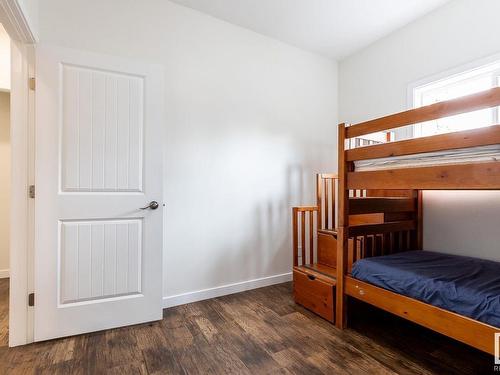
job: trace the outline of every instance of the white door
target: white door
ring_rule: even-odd
[[[162,319],[162,121],[163,113],[161,68],[124,59],[44,45],[37,47],[36,72],[36,132],[35,265],[35,341],[89,332]],[[140,210],[153,201],[158,202],[158,208]]]

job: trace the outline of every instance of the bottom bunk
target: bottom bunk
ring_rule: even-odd
[[[417,323],[494,355],[494,333],[499,331],[500,321],[500,263],[474,258],[457,256],[419,250],[361,259],[354,263],[351,274],[345,278],[345,294]]]

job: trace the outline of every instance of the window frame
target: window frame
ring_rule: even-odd
[[[485,74],[490,73],[493,78],[500,87],[500,52],[493,55],[464,64],[410,83],[407,88],[407,105],[408,109],[412,109],[417,108],[416,104],[418,91],[423,89],[427,86],[438,85],[440,81],[452,80],[456,78],[458,82],[462,76],[469,74],[472,76],[478,75],[483,69]],[[421,133],[421,124],[415,124],[396,130],[396,140],[413,138]],[[493,119],[495,124],[499,123],[500,119],[500,107],[493,114]],[[495,64],[499,66],[494,68]]]

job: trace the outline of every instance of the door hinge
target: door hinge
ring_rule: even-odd
[[[29,78],[29,89],[34,91],[36,87],[36,79],[34,77],[30,77],[32,78]]]
[[[35,185],[30,185],[29,188],[29,198],[30,198],[34,199],[35,197]]]
[[[28,296],[28,306],[33,307],[35,304],[35,295],[34,293],[30,293]]]

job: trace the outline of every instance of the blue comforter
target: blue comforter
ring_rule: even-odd
[[[427,251],[410,251],[386,256],[373,257],[360,260],[353,265],[352,276],[357,279],[370,283],[383,288],[480,321],[500,328],[500,263],[476,258],[451,255]]]

